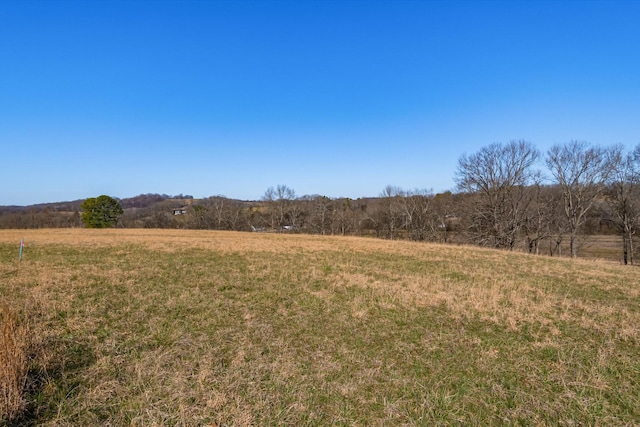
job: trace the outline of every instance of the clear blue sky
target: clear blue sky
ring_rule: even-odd
[[[424,188],[438,192],[453,188],[457,158],[492,143],[526,138],[544,152],[550,145],[576,139],[604,145],[621,143],[630,148],[640,143],[640,1],[351,1],[347,0],[249,1],[14,1],[0,0],[0,205],[64,201],[106,194],[122,198],[144,193],[190,194],[197,198],[220,194],[239,199],[259,199],[268,187],[284,183],[300,194],[356,197],[377,196],[388,183],[407,189]]]

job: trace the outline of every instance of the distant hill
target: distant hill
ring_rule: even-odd
[[[24,206],[0,206],[0,228],[20,228],[77,227],[82,226],[80,218],[81,205],[84,199],[80,200],[42,203]],[[182,206],[188,201],[193,200],[193,196],[180,194],[176,196],[149,193],[122,199],[117,198],[126,213],[133,210],[148,209],[155,211],[154,207],[158,206],[165,210],[169,211],[173,205]],[[169,201],[169,206],[161,206]]]
[[[51,202],[20,206],[16,205],[0,206],[0,213],[29,211],[34,212],[39,212],[48,210],[59,211],[79,211],[82,203],[85,199],[81,199],[72,201]],[[143,208],[151,206],[159,202],[172,199],[178,199],[182,200],[187,199],[193,199],[193,196],[187,195],[181,195],[173,196],[162,194],[147,193],[128,198],[116,198],[124,209],[131,208]]]

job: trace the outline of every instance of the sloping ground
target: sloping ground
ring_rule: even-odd
[[[471,248],[354,238],[196,231],[59,229],[53,230],[3,231],[0,237],[0,296],[30,323],[33,356],[26,397],[29,403],[21,422],[48,425],[439,425],[460,423],[466,425],[632,425],[640,420],[640,287],[637,268],[602,262],[549,258]],[[18,245],[25,236],[24,260],[18,265]]]

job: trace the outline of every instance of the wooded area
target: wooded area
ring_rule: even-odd
[[[383,189],[378,197],[353,199],[311,195],[297,196],[293,188],[283,185],[268,188],[259,201],[240,201],[221,196],[196,199],[190,196],[173,196],[149,194],[119,200],[124,212],[117,221],[117,227],[136,228],[178,228],[371,236],[383,238],[450,243],[462,243],[555,256],[578,256],[581,236],[592,234],[618,234],[621,241],[621,259],[626,264],[633,264],[638,245],[636,232],[640,222],[640,145],[627,152],[623,146],[600,147],[577,141],[553,146],[543,155],[528,141],[512,141],[506,144],[494,143],[459,159],[455,177],[457,191],[436,194],[426,189],[408,190],[390,185]],[[80,201],[22,207],[0,207],[0,228],[82,227],[81,205]]]

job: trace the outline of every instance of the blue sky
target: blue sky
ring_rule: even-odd
[[[200,198],[218,194],[241,199],[259,199],[268,187],[284,183],[300,194],[356,197],[377,196],[388,183],[406,189],[425,188],[437,192],[453,189],[457,158],[492,143],[526,138],[544,152],[553,144],[577,139],[603,145],[621,143],[630,148],[640,142],[640,1],[304,1],[60,1],[0,0],[0,205],[66,201],[106,194],[122,198],[144,193],[189,194]]]

